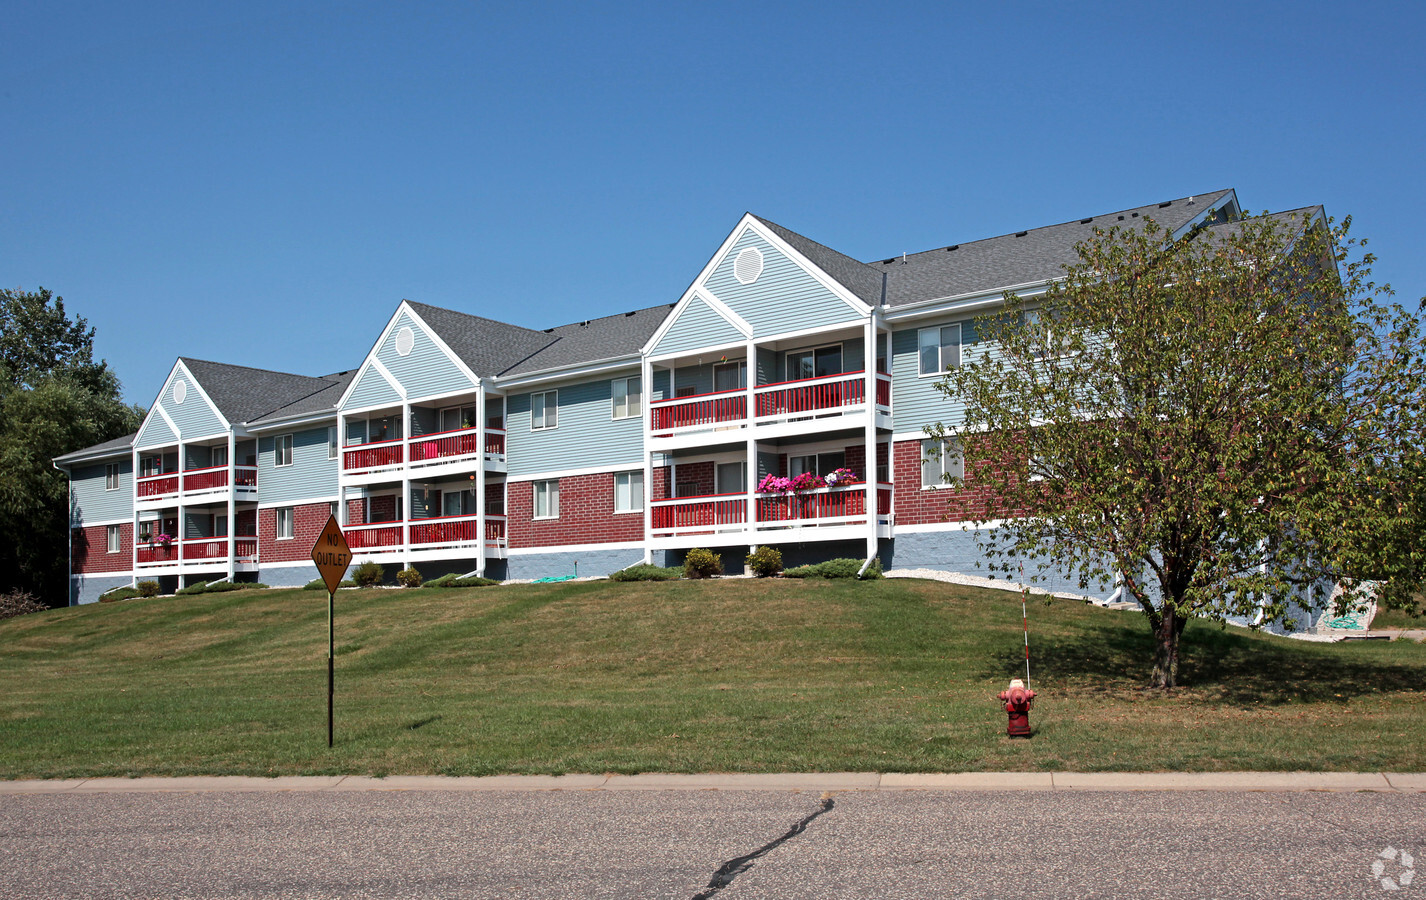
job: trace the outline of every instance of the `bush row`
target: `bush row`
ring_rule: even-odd
[[[790,578],[820,577],[825,578],[857,578],[864,561],[848,558],[838,558],[815,564],[796,567],[784,571],[782,576]],[[861,577],[865,580],[882,578],[882,567],[879,559],[874,559],[872,563]]]

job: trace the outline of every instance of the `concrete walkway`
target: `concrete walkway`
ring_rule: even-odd
[[[1426,773],[1238,772],[1181,773],[1005,773],[855,773],[564,775],[560,776],[508,775],[482,777],[405,776],[379,778],[364,776],[293,776],[269,778],[240,776],[108,778],[0,781],[0,794],[43,793],[210,792],[488,791],[755,791],[868,792],[891,791],[1289,791],[1426,793]]]

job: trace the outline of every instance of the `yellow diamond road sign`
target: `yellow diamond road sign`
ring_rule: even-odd
[[[330,593],[334,593],[338,588],[350,564],[352,556],[349,546],[334,516],[327,522],[312,549],[311,557]]]

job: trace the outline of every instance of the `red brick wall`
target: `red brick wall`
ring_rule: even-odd
[[[709,495],[715,493],[715,464],[711,461],[701,461],[686,463],[677,463],[675,467],[674,490],[677,491],[679,485],[692,484],[696,485],[696,490],[689,496]]]
[[[592,475],[568,476],[559,479],[560,514],[557,519],[533,519],[533,482],[523,481],[507,484],[508,534],[511,548],[635,541],[643,540],[643,512],[614,515],[614,476],[612,472]]]
[[[276,562],[309,560],[314,543],[328,519],[331,508],[328,502],[294,506],[294,539],[276,540],[276,508],[266,508],[258,510],[259,552],[261,562]]]
[[[652,468],[652,487],[647,496],[653,500],[671,499],[671,492],[672,488],[670,482],[671,468],[666,466],[661,466]]]
[[[127,572],[133,569],[133,526],[131,522],[120,523],[120,551],[112,554],[107,552],[107,526],[94,526],[72,529],[72,572],[76,574],[89,574],[111,572]]]
[[[978,485],[974,467],[967,470],[964,488],[959,490],[950,488],[926,489],[921,488],[921,446],[919,440],[899,442],[895,443],[894,508],[897,525],[909,525],[969,521],[986,515],[988,502],[992,496],[987,488]]]
[[[257,535],[257,509],[249,509],[236,512],[236,527],[233,535],[250,537]]]
[[[356,498],[347,500],[348,518],[347,523],[353,525],[365,523],[365,518],[366,502],[365,498]]]
[[[397,497],[393,494],[368,498],[370,502],[372,522],[396,521],[396,505]]]

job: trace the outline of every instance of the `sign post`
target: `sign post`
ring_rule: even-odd
[[[333,747],[334,646],[334,596],[351,562],[351,550],[334,516],[330,516],[312,549],[311,557],[329,591],[328,618],[327,694],[327,715],[328,747]]]

